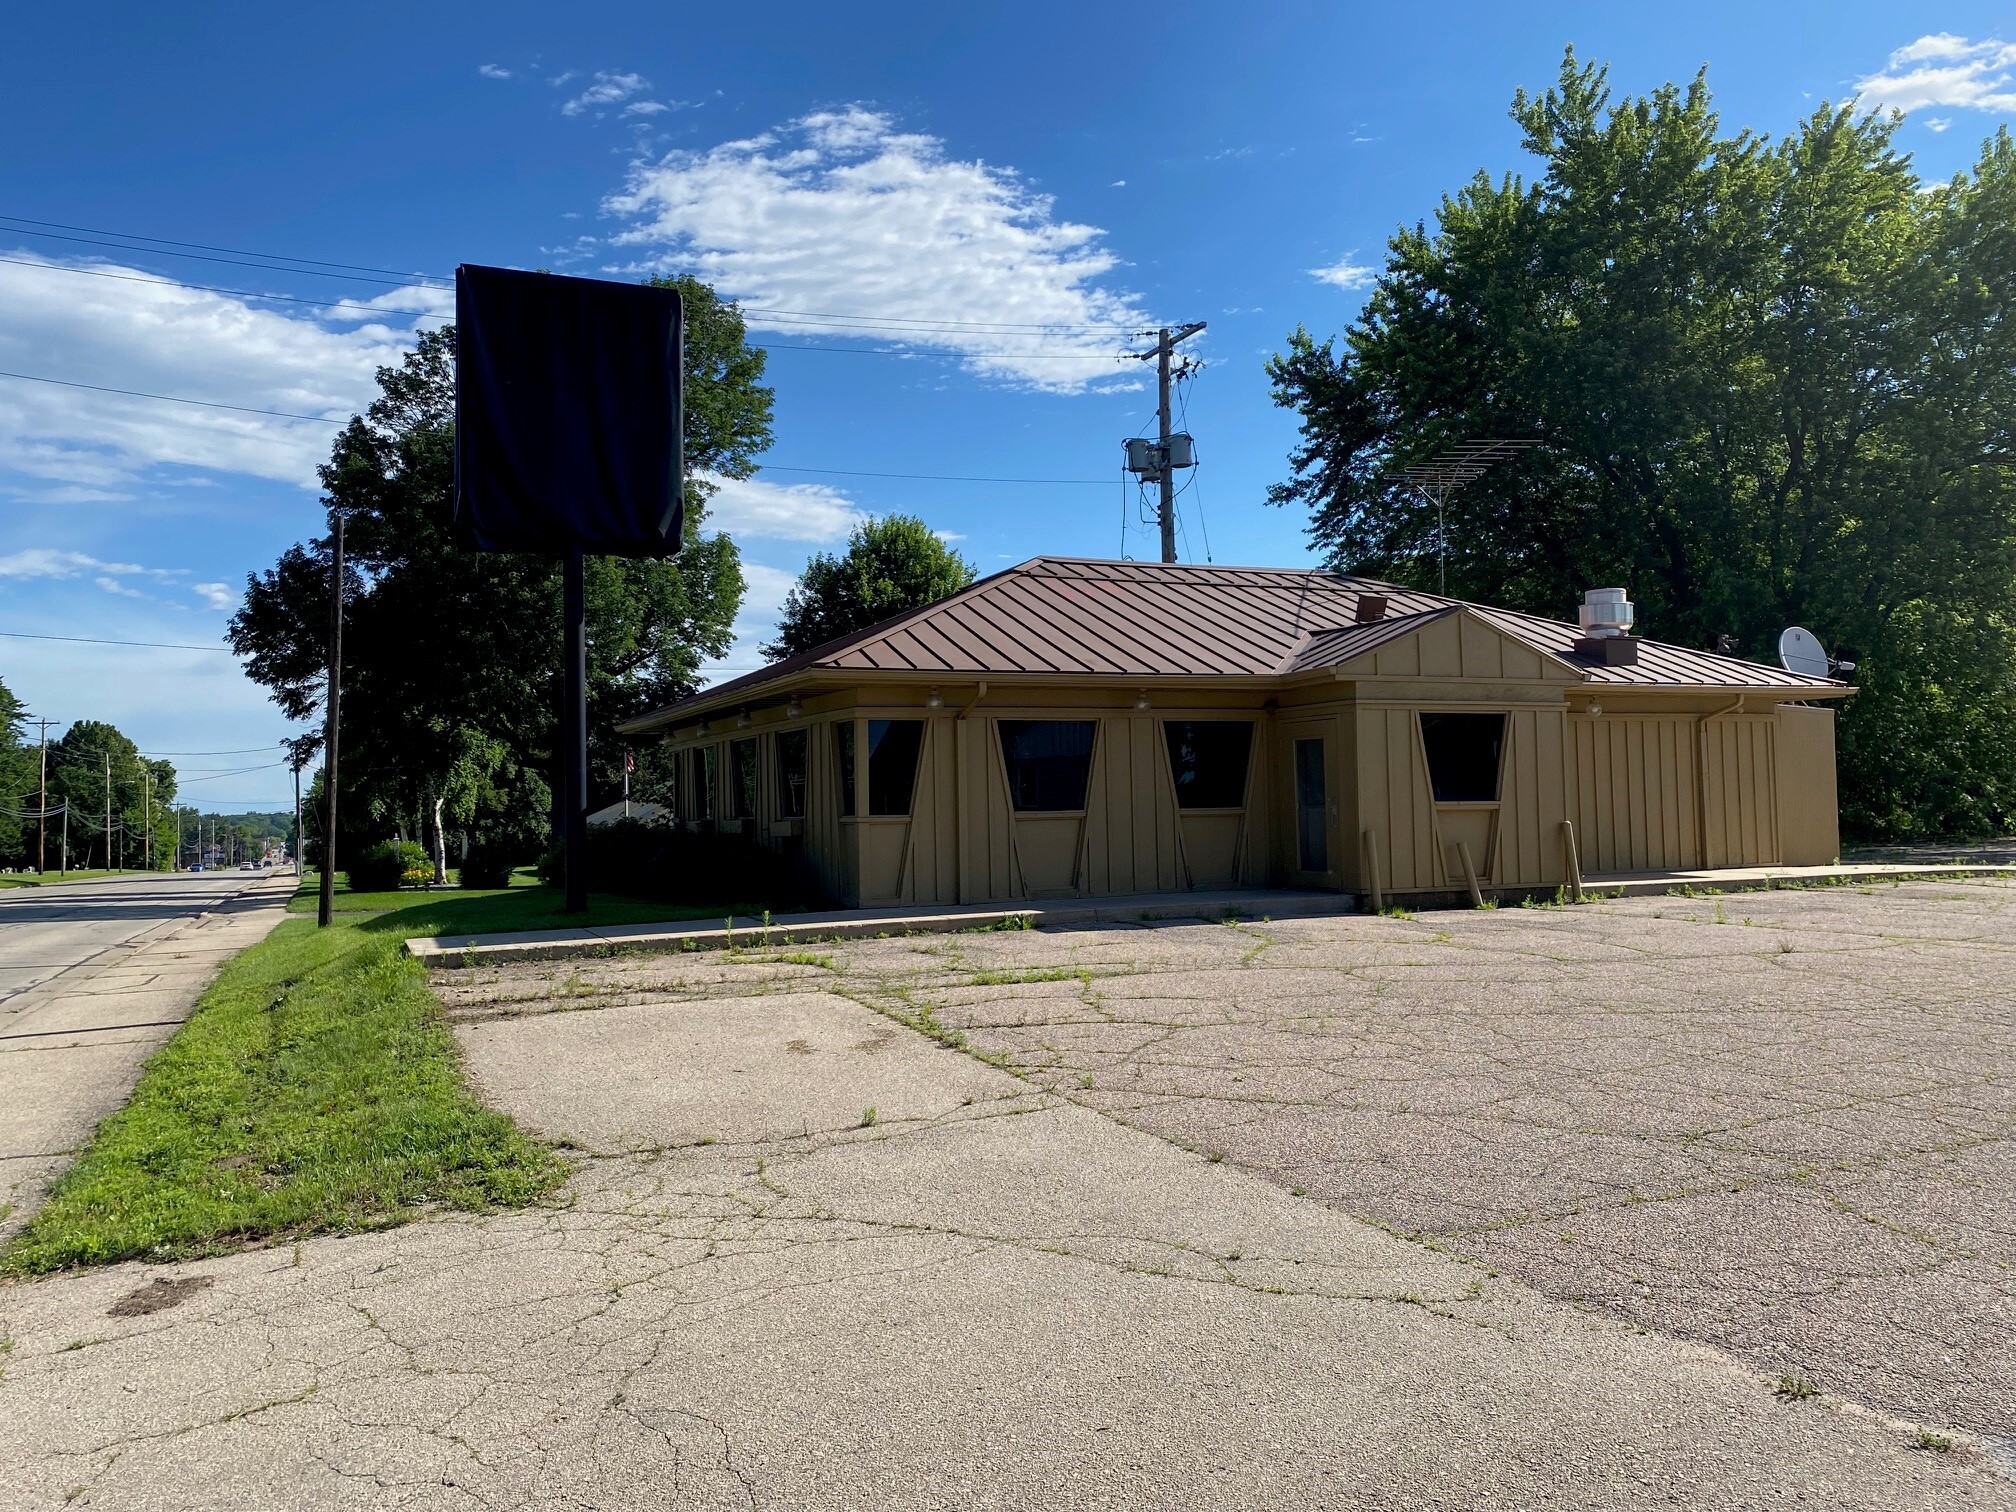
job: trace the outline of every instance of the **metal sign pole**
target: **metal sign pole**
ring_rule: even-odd
[[[563,831],[565,888],[564,912],[584,913],[588,906],[586,847],[587,779],[587,690],[584,565],[582,552],[577,546],[566,553],[564,569],[564,644],[563,649],[564,683],[561,728],[562,762],[561,814]]]

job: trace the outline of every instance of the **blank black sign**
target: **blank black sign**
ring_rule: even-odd
[[[463,264],[457,271],[457,406],[455,523],[462,537],[479,550],[659,557],[679,551],[683,528],[682,377],[683,309],[676,290]]]

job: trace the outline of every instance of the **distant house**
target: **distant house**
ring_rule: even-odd
[[[802,851],[835,895],[851,904],[969,902],[1266,885],[1409,893],[1551,888],[1567,880],[1571,835],[1586,873],[1833,861],[1838,850],[1832,710],[1812,703],[1854,691],[1841,682],[1634,637],[1587,640],[1577,626],[1329,572],[1036,558],[929,606],[629,721],[625,734],[657,734],[676,752],[678,820]]]

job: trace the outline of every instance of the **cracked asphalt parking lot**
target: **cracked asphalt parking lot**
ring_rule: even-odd
[[[926,936],[721,955],[634,957],[436,974],[478,1087],[527,1126],[574,1147],[577,1175],[553,1205],[159,1267],[130,1265],[0,1288],[0,1506],[771,1507],[2016,1506],[2002,1441],[2012,1432],[2011,887],[1967,883],[1432,915]],[[1771,1390],[1780,1373],[1810,1377],[1828,1397],[1795,1402]],[[1957,1433],[1951,1453],[1918,1448],[1918,1429]]]

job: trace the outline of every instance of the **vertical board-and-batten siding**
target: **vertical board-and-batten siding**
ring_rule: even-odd
[[[1777,810],[1781,865],[1829,865],[1838,862],[1840,851],[1835,743],[1835,713],[1830,707],[1790,704],[1778,706],[1775,736]]]
[[[1498,852],[1491,867],[1494,880],[1501,886],[1558,886],[1567,876],[1560,822],[1568,816],[1564,786],[1559,777],[1567,758],[1566,715],[1561,709],[1516,709],[1508,716],[1497,837]]]
[[[1717,717],[1706,722],[1708,753],[1706,775],[1708,827],[1706,867],[1778,864],[1780,860],[1775,795],[1777,780],[1775,738],[1778,721],[1775,714]]]
[[[1595,716],[1579,713],[1566,716],[1574,760],[1565,768],[1585,871],[1604,872],[1676,869],[1698,864],[1695,743],[1697,719],[1685,716]]]
[[[1093,894],[1171,891],[1183,886],[1179,830],[1159,718],[1151,714],[1104,717],[1097,739],[1087,802],[1083,890]]]

